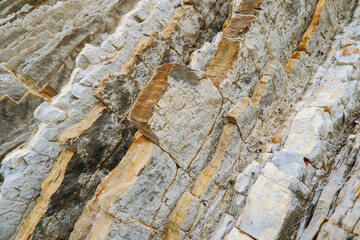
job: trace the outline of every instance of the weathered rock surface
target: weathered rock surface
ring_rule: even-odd
[[[93,1],[81,0],[59,1],[5,1],[0,2],[0,62],[0,156],[1,161],[0,194],[0,239],[212,239],[358,239],[360,234],[359,189],[360,43],[360,4],[355,0],[272,0],[181,0]]]
[[[162,149],[170,154],[175,160],[180,167],[186,170],[203,144],[205,138],[210,132],[220,111],[222,100],[221,95],[209,79],[199,79],[193,71],[189,71],[184,66],[173,64],[167,64],[160,67],[157,72],[140,94],[131,111],[130,116],[130,121],[147,137],[159,145]]]

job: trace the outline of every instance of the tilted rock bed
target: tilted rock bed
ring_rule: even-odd
[[[208,0],[159,1],[143,0],[121,19],[115,31],[98,46],[86,45],[78,56],[69,81],[56,96],[36,109],[34,114],[40,123],[25,145],[14,150],[4,158],[1,170],[4,180],[0,202],[0,239],[346,239],[358,237],[357,189],[358,127],[360,101],[359,72],[359,43],[360,9],[358,1],[322,0],[283,1],[253,0],[214,1]]]
[[[0,121],[0,161],[12,150],[27,141],[36,126],[33,114],[35,109],[44,101],[50,101],[68,81],[76,65],[75,60],[79,53],[87,43],[97,44],[102,42],[115,30],[119,20],[124,14],[133,8],[138,0],[130,1],[125,0],[119,1],[83,1],[73,0],[69,1],[43,0],[23,0],[11,1],[5,0],[0,3],[0,110],[1,114]],[[103,52],[99,57],[107,58],[114,54],[115,47],[108,44],[107,46],[102,46]]]

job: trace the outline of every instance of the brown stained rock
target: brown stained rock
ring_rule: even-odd
[[[272,140],[272,143],[276,144],[280,144],[284,143],[290,130],[291,124],[296,115],[297,111],[292,109],[291,109],[286,118],[282,124],[275,133]]]
[[[163,41],[161,32],[157,31],[150,36],[140,41],[134,49],[131,57],[126,63],[119,73],[115,73],[104,78],[97,89],[94,94],[102,103],[108,107],[121,119],[125,116],[132,105],[135,101],[139,94],[141,89],[143,89],[151,78],[152,72],[162,62],[168,48],[167,44]]]
[[[87,131],[92,125],[99,117],[101,112],[107,108],[103,104],[99,104],[89,113],[85,119],[84,119],[79,123],[71,127],[65,131],[63,133],[59,138],[59,143],[63,145],[64,144],[65,144],[72,139],[74,139],[78,137]]]
[[[156,69],[156,73],[140,94],[130,113],[130,121],[146,136],[156,143],[171,155],[173,156],[175,161],[184,169],[186,169],[201,147],[206,137],[210,132],[220,110],[222,103],[221,95],[208,78],[200,80],[194,72],[181,65],[175,64],[166,64]]]
[[[97,239],[104,239],[109,233],[111,225],[115,218],[107,213],[108,210],[113,202],[115,202],[123,193],[135,183],[141,171],[149,160],[152,152],[156,145],[142,136],[137,138],[128,150],[127,154],[118,166],[101,182],[96,191],[94,196],[87,204],[82,214],[76,223],[73,231],[70,237],[72,239],[83,239],[87,237]]]
[[[74,154],[71,150],[64,150],[60,155],[55,165],[51,171],[49,175],[42,184],[42,193],[35,206],[26,220],[19,231],[17,238],[22,240],[29,239],[32,237],[34,231],[36,226],[47,210],[49,206],[52,197],[56,192],[59,188],[61,184],[64,179],[66,168],[71,159],[73,158]]]
[[[152,70],[160,64],[159,62],[163,57],[167,49],[166,45],[163,39],[162,33],[158,31],[154,31],[150,36],[139,41],[139,42],[135,47],[130,58],[125,64],[121,70],[121,73],[130,75],[132,72],[136,71],[136,67],[139,63],[139,61],[143,61]],[[154,52],[155,48],[159,51]],[[151,60],[149,58],[151,54]]]
[[[304,35],[303,34],[302,40],[299,47],[299,51],[306,51],[309,44],[311,40],[311,38],[317,28],[318,24],[319,24],[322,12],[323,9],[327,1],[328,0],[319,0],[316,7],[313,19],[310,26]]]
[[[130,113],[130,121],[145,135],[157,143],[155,136],[152,136],[149,129],[148,122],[152,116],[155,107],[157,103],[166,90],[169,85],[167,78],[174,65],[175,64],[166,64],[157,68],[152,78],[147,85],[141,92]]]
[[[234,164],[238,158],[240,154],[241,150],[241,143],[242,143],[238,129],[235,124],[227,124],[223,129],[222,133],[219,140],[214,156],[206,169],[203,170],[195,182],[192,192],[193,196],[200,198],[208,187],[212,178],[218,185],[226,185],[226,178],[229,176]]]
[[[124,132],[123,130],[127,128],[125,124],[118,119],[111,111],[102,104],[100,104],[93,108],[89,113],[82,121],[64,131],[59,138],[59,143],[64,146],[97,162],[100,162],[107,158],[115,149],[122,140]]]
[[[240,48],[240,41],[235,39],[222,39],[219,44],[218,48],[213,59],[210,64],[206,74],[212,81],[214,85],[218,87],[225,78],[228,71],[230,70],[237,59]]]
[[[189,218],[189,213],[191,210],[194,211],[193,207],[190,205],[196,205],[198,206],[200,200],[191,194],[187,192],[185,192],[178,201],[174,210],[165,229],[165,231],[163,235],[163,239],[168,240],[174,240],[179,239],[180,233],[183,229],[183,225],[188,224],[187,221],[191,221],[191,223],[194,219]],[[193,215],[197,213],[196,212],[197,206],[195,209],[195,213],[193,213]]]
[[[243,14],[254,14],[256,13],[255,9],[258,9],[263,1],[264,0],[245,0],[243,1],[242,1],[238,9],[239,10],[235,10],[236,13]]]
[[[299,62],[298,64],[299,60],[295,58],[293,59],[291,59],[287,64],[285,67],[285,72],[289,75],[290,75],[296,65],[299,64]]]
[[[223,31],[223,35],[224,37],[233,38],[238,38],[248,30],[251,23],[255,18],[255,16],[251,15],[234,15],[229,21]]]
[[[345,47],[345,49],[343,51],[342,55],[345,56],[350,56],[354,54],[356,54],[360,52],[359,48],[358,48],[354,46],[347,46],[349,47]]]
[[[193,7],[189,5],[185,5],[185,6],[176,11],[176,12],[172,18],[169,22],[165,27],[162,32],[164,36],[165,40],[166,39],[170,38],[171,34],[175,31],[178,22],[188,9],[194,8]]]
[[[246,97],[240,100],[237,104],[232,107],[228,113],[227,117],[228,121],[232,123],[237,125],[240,131],[242,139],[244,140],[248,137],[252,130],[257,120],[257,115],[250,98]]]
[[[287,83],[288,79],[287,75],[282,66],[279,62],[275,61],[270,61],[264,75],[257,84],[254,91],[252,98],[251,98],[253,105],[262,121],[266,121],[270,114],[273,112],[276,105],[285,95],[287,91]]]

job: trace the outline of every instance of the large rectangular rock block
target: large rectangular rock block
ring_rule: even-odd
[[[282,229],[286,224],[286,222],[295,211],[301,209],[298,201],[294,194],[288,189],[283,187],[277,183],[261,175],[260,175],[251,190],[247,199],[247,205],[239,220],[237,227],[241,230],[254,238],[263,240],[268,239],[278,239],[280,233]],[[265,203],[266,198],[266,205]]]
[[[222,100],[221,95],[209,79],[199,79],[194,72],[181,65],[173,64],[166,64],[158,68],[155,74],[148,84],[140,94],[130,113],[130,121],[147,137],[159,145],[160,147],[171,155],[180,167],[187,169],[201,147],[206,138],[210,133],[217,118],[222,104]]]

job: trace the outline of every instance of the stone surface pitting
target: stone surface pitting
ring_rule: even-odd
[[[13,40],[0,58],[6,58],[23,47],[16,58],[0,63],[0,101],[7,102],[1,128],[9,136],[0,141],[0,157],[4,159],[1,166],[0,239],[276,239],[356,239],[360,233],[358,193],[359,127],[359,28],[360,10],[358,1],[310,0],[291,1],[245,0],[156,0],[94,2],[92,6],[86,6],[86,1],[57,2],[40,1],[32,7],[21,0],[11,2],[7,0],[0,3],[0,29],[11,27]],[[54,13],[31,29],[27,26],[22,30],[35,31],[45,24],[54,27],[41,32],[39,42],[32,38],[20,39],[28,33],[16,32],[19,22],[36,14],[41,15],[49,12]],[[78,6],[65,14],[75,14],[74,18],[65,20],[78,24],[68,28],[57,11],[71,3]],[[56,26],[67,27],[68,31],[63,31],[55,37]],[[52,39],[48,44],[41,45],[43,39]],[[49,62],[32,68],[32,63]],[[48,23],[52,18],[61,19],[55,23]],[[96,10],[100,5],[105,13]],[[91,32],[86,26],[98,29]]]
[[[45,161],[40,157],[46,155],[52,161],[46,160],[43,164],[45,169],[50,170],[58,156],[60,147],[56,142],[65,129],[81,122],[86,124],[90,121],[83,120],[99,103],[93,94],[102,79],[108,75],[120,72],[128,77],[137,88],[129,89],[133,97],[128,99],[129,103],[125,103],[129,109],[139,90],[151,79],[152,72],[159,64],[174,60],[181,62],[189,58],[190,54],[197,46],[217,33],[206,29],[192,30],[195,35],[191,46],[186,46],[186,50],[182,55],[171,50],[165,41],[161,41],[157,44],[143,47],[146,38],[157,34],[170,22],[174,25],[181,24],[191,18],[191,13],[184,16],[178,21],[170,21],[181,8],[191,9],[191,5],[185,5],[180,1],[158,1],[142,0],[129,13],[122,17],[111,35],[102,35],[104,40],[94,39],[93,43],[102,42],[98,46],[86,44],[79,54],[75,53],[76,61],[69,82],[51,102],[52,105],[60,109],[66,113],[66,119],[56,124],[52,122],[41,122],[36,134],[44,137],[37,141],[34,137],[29,140],[26,151],[16,150],[10,158],[20,159],[33,149],[37,151],[32,154],[33,161]],[[104,151],[112,155],[101,160],[103,165],[112,170],[123,157],[123,150],[128,148],[128,142],[133,134],[133,129],[127,121],[127,113],[123,112],[124,117],[119,120],[123,126],[118,130],[123,137],[118,140],[116,147],[113,140],[110,146],[103,141]],[[91,134],[92,127],[100,128],[103,121],[108,122],[114,121],[114,117],[120,117],[109,114],[106,118],[104,114],[101,121],[92,122],[90,127],[79,126],[86,130],[67,146],[88,156],[92,155],[90,144],[88,149],[81,144],[86,142],[91,143],[97,134]],[[206,16],[210,14],[212,18],[205,21],[218,21],[211,27],[215,31],[221,28],[222,23],[225,19],[229,5],[227,1],[219,2],[219,5],[211,7]],[[33,194],[26,199],[17,200],[12,204],[18,204],[22,206],[29,206],[25,213],[25,208],[21,207],[15,217],[15,221],[21,220],[23,222],[34,206],[35,196],[39,193],[39,189],[34,189]],[[14,165],[17,160],[5,160],[3,171],[5,177],[15,173],[6,169],[18,168]],[[68,225],[66,218],[58,218],[50,228],[55,232],[64,224]],[[7,230],[7,234],[12,235],[21,225],[20,221],[19,224],[11,224]],[[115,109],[100,95],[95,93],[97,98],[116,114]],[[122,1],[123,11],[130,10],[135,2]],[[25,175],[25,182],[32,181],[35,175]],[[182,29],[177,27],[178,31],[168,33],[171,34],[183,34]],[[157,51],[159,46],[163,47],[163,51]],[[116,138],[120,137],[113,134],[110,138]],[[20,78],[23,83],[29,79]],[[51,147],[48,146],[47,140],[51,141]],[[46,170],[41,178],[46,178]],[[5,191],[2,201],[6,201]],[[71,211],[70,207],[62,212]],[[3,210],[11,206],[10,202]],[[48,234],[39,230],[39,234]],[[158,57],[156,62],[153,53]],[[8,190],[15,187],[9,185]],[[186,43],[178,42],[179,46]],[[3,217],[7,220],[7,213]],[[216,17],[214,13],[220,13]],[[25,171],[22,167],[19,171]],[[3,184],[8,185],[8,181]]]

